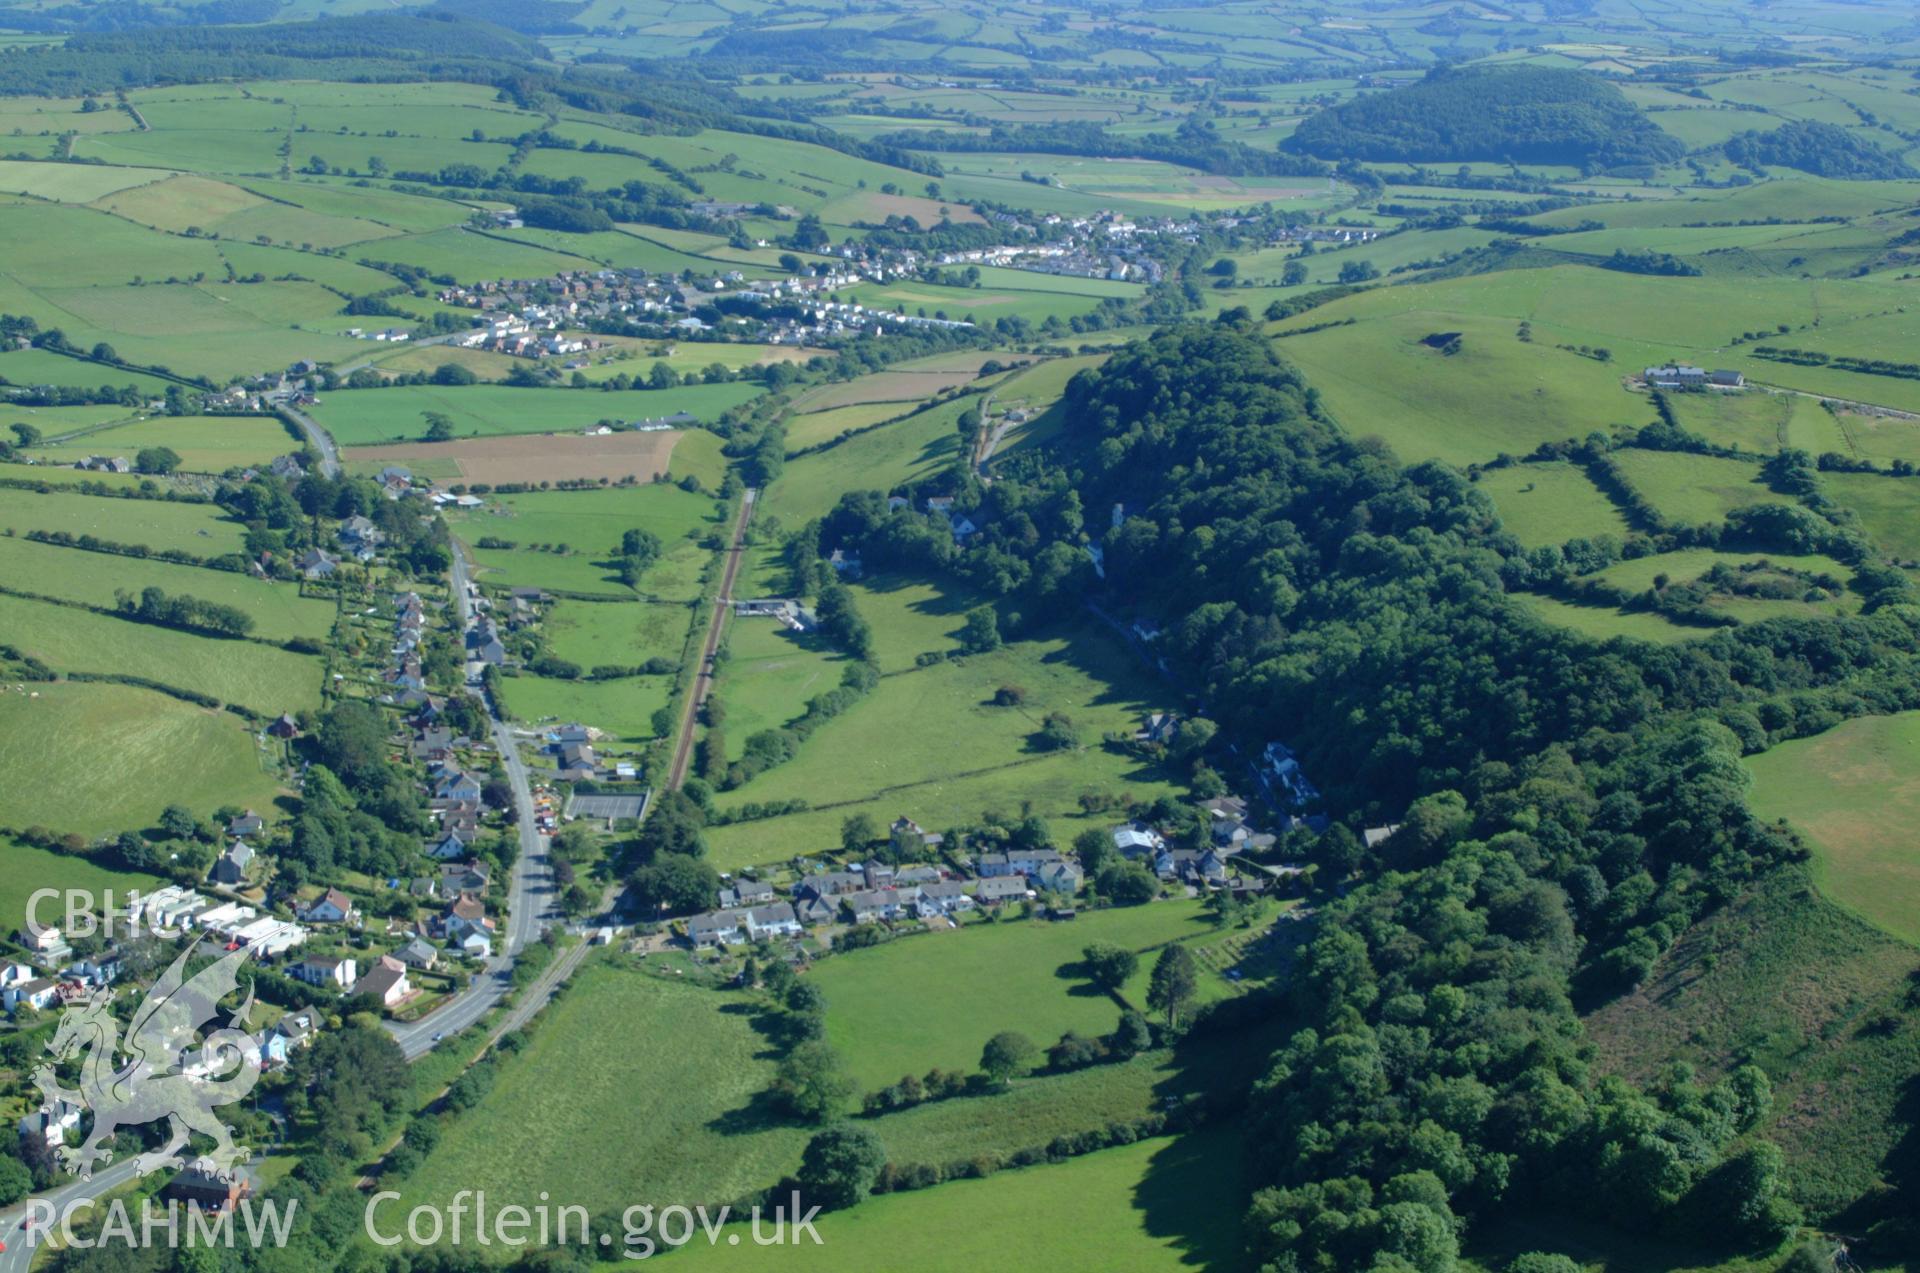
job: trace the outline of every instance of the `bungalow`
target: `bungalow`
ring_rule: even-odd
[[[358,978],[357,963],[353,958],[323,957],[311,957],[290,968],[290,975],[307,984],[322,987],[337,987],[343,990],[351,990]]]
[[[44,966],[52,966],[64,961],[73,951],[58,927],[44,927],[35,932],[22,932],[19,936],[20,943],[32,953],[36,962]]]
[[[974,908],[975,903],[968,884],[957,880],[923,884],[914,890],[912,904],[915,915],[921,918],[949,915]]]
[[[836,907],[819,897],[809,896],[798,897],[792,904],[797,920],[805,926],[814,926],[833,922],[836,917]]]
[[[492,956],[491,939],[477,931],[469,931],[457,942],[457,947],[464,957],[484,962],[490,960]]]
[[[894,886],[902,889],[921,886],[941,881],[944,877],[940,869],[929,865],[914,865],[900,868],[893,875]]]
[[[972,884],[972,894],[978,904],[989,906],[998,905],[1006,901],[1024,899],[1030,894],[1026,879],[1017,877],[983,878]]]
[[[232,931],[229,935],[232,942],[256,951],[261,957],[277,955],[304,943],[308,933],[298,925],[269,916],[263,917]]]
[[[394,952],[394,957],[404,964],[411,968],[424,971],[432,970],[438,962],[439,952],[436,947],[416,936]]]
[[[484,895],[490,885],[490,872],[477,861],[443,868],[441,876],[441,890],[447,895],[474,896]]]
[[[407,998],[412,992],[405,965],[389,956],[382,955],[378,962],[357,984],[356,993],[373,996],[384,1006],[390,1008]]]
[[[102,956],[96,959],[83,959],[63,970],[60,975],[62,979],[90,988],[105,987],[118,978],[122,969],[122,963],[117,957]]]
[[[822,898],[827,898],[863,890],[867,887],[864,872],[838,871],[826,871],[808,876],[794,887],[795,895],[808,894]]]
[[[243,838],[249,836],[257,836],[264,830],[265,824],[261,816],[249,809],[230,821],[227,827],[227,833],[236,838]]]
[[[243,840],[236,840],[214,863],[210,875],[215,883],[230,886],[236,886],[244,883],[246,870],[254,855],[252,848]]]
[[[16,1011],[22,1003],[37,1010],[44,1010],[56,1000],[60,983],[47,978],[35,978],[6,988],[0,1000],[9,1012]]]
[[[467,857],[470,851],[470,842],[458,830],[448,829],[443,832],[440,837],[427,846],[426,851],[429,856],[437,860],[446,861]]]
[[[1114,846],[1122,856],[1130,859],[1150,856],[1164,848],[1164,841],[1157,831],[1142,823],[1134,822],[1116,828],[1112,834]]]
[[[309,923],[324,924],[338,924],[348,922],[357,913],[349,896],[336,889],[329,888],[299,913],[301,919]]]
[[[755,940],[774,937],[791,937],[801,935],[802,928],[792,906],[784,902],[777,902],[769,905],[750,908],[746,912],[745,927],[749,937]]]
[[[891,920],[900,917],[907,901],[897,889],[882,889],[864,890],[845,895],[840,900],[842,911],[856,923],[865,923],[880,920]]]
[[[1387,824],[1382,826],[1366,828],[1362,831],[1362,839],[1365,848],[1372,849],[1377,847],[1388,840],[1400,830],[1400,824]]]
[[[745,906],[755,906],[773,903],[777,896],[770,885],[756,881],[737,881],[731,886],[718,891],[718,904],[720,909],[732,909]]]
[[[322,549],[310,548],[296,559],[296,566],[308,580],[315,580],[329,578],[334,574],[340,563],[339,559],[332,554]]]
[[[457,769],[449,769],[440,776],[434,787],[434,795],[437,799],[452,801],[479,801],[482,793],[482,785],[479,779],[473,775]]]

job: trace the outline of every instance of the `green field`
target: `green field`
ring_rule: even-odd
[[[230,469],[261,465],[298,448],[277,418],[245,416],[164,417],[160,416],[83,435],[58,445],[38,448],[32,453],[48,463],[73,463],[99,453],[131,458],[143,447],[168,447],[181,456],[181,471],[218,474]]]
[[[715,691],[726,710],[724,729],[729,760],[740,759],[747,737],[760,730],[782,727],[805,712],[807,701],[838,686],[845,656],[837,654],[816,636],[795,633],[772,618],[730,618],[726,657]]]
[[[1719,522],[1735,509],[1768,502],[1787,502],[1785,497],[1774,494],[1759,478],[1759,465],[1750,461],[1720,457],[1622,448],[1612,457],[1629,482],[1672,522],[1687,524],[1710,524]]]
[[[1814,877],[1827,896],[1905,941],[1920,943],[1920,794],[1920,713],[1856,718],[1816,736],[1782,743],[1745,761],[1754,783],[1749,798],[1755,813],[1765,819],[1785,819],[1805,833],[1815,850]]]
[[[103,908],[110,890],[115,907],[124,905],[129,891],[149,892],[162,882],[144,874],[126,872],[103,866],[86,857],[47,851],[0,836],[0,920],[13,932],[24,926],[33,892],[44,889],[80,890],[92,895]],[[65,909],[63,903],[42,901],[38,916],[41,922],[50,922]],[[7,746],[0,740],[0,751]]]
[[[765,1039],[751,1027],[751,999],[614,968],[590,966],[581,971],[520,1055],[504,1065],[500,1080],[479,1106],[452,1122],[420,1171],[402,1185],[407,1207],[428,1199],[443,1205],[456,1190],[485,1188],[491,1197],[532,1203],[541,1190],[594,1210],[696,1199],[725,1201],[770,1184],[796,1165],[808,1132],[770,1117],[755,1101],[773,1079],[774,1063]]]
[[[276,641],[299,636],[324,640],[335,618],[334,602],[300,596],[297,584],[264,581],[239,573],[125,557],[37,543],[14,537],[0,537],[0,585],[15,590],[113,608],[119,590],[137,594],[145,586],[158,586],[172,596],[187,595],[240,608],[255,619],[254,636]]]
[[[650,723],[654,712],[669,703],[671,678],[662,676],[634,677],[611,681],[572,680],[524,675],[503,678],[501,690],[507,712],[526,722],[546,721],[577,722],[608,731],[624,741],[639,742],[655,736]]]
[[[1242,1264],[1239,1231],[1245,1200],[1237,1166],[1243,1152],[1231,1132],[1222,1131],[1170,1139],[1153,1139],[1059,1163],[944,1184],[931,1190],[882,1196],[816,1221],[822,1243],[760,1249],[744,1238],[736,1245],[709,1245],[702,1237],[675,1257],[692,1267],[747,1270],[781,1267],[814,1270],[902,1268],[951,1273],[997,1267],[1017,1245],[1021,1260],[1061,1273],[1166,1273],[1196,1267],[1231,1270]]]
[[[916,819],[921,792],[972,772],[1047,759],[1029,741],[1048,712],[1061,711],[1071,716],[1086,749],[1074,754],[1088,775],[1116,779],[1140,766],[1137,760],[1105,749],[1098,741],[1104,732],[1131,728],[1142,714],[1159,706],[1158,689],[1133,662],[1131,654],[1090,622],[981,655],[890,676],[844,713],[820,726],[792,759],[720,799],[723,809],[742,799],[764,801],[805,798],[817,806],[861,800],[904,787],[897,798]],[[1004,683],[1023,687],[1027,697],[1020,707],[995,707],[990,700]],[[740,695],[729,695],[729,709],[736,707]]]
[[[484,508],[449,516],[452,531],[471,545],[483,537],[512,543],[513,548],[475,548],[474,555],[488,583],[509,586],[530,586],[595,595],[631,598],[633,591],[620,583],[612,563],[623,533],[630,528],[648,529],[662,540],[663,554],[640,581],[641,593],[671,600],[690,600],[699,594],[700,575],[712,555],[695,542],[722,521],[713,498],[691,494],[671,484],[657,483],[638,487],[538,492],[491,497]],[[566,547],[564,554],[551,550],[557,545]]]
[[[67,606],[0,595],[0,630],[11,644],[58,671],[131,676],[200,693],[268,715],[319,706],[322,669],[318,659],[253,642],[215,639],[105,616]]]
[[[1623,539],[1630,529],[1623,514],[1591,481],[1580,468],[1565,462],[1517,464],[1481,473],[1477,486],[1493,500],[1504,527],[1526,547],[1557,546],[1573,538],[1607,535]]]
[[[1866,532],[1883,551],[1905,561],[1920,560],[1920,486],[1910,480],[1873,474],[1829,472],[1820,475],[1821,489],[1831,498],[1857,513]]]
[[[691,611],[678,605],[558,601],[545,608],[540,628],[553,654],[588,669],[598,664],[636,665],[654,657],[678,658],[686,641]]]
[[[34,530],[92,536],[115,543],[145,546],[153,550],[181,550],[201,557],[217,557],[242,550],[245,528],[215,505],[99,496],[63,491],[42,493],[9,491],[4,506],[0,506],[0,527],[22,534]]]
[[[884,489],[932,473],[951,463],[960,445],[955,426],[959,416],[974,400],[960,399],[932,406],[900,422],[856,436],[843,443],[789,462],[781,478],[771,486],[763,502],[763,511],[778,516],[784,525],[795,526],[829,511],[842,493],[850,489]]]
[[[685,411],[707,422],[716,419],[727,408],[749,400],[762,390],[758,384],[736,383],[617,392],[565,389],[525,389],[494,385],[451,387],[428,385],[341,391],[327,394],[312,413],[344,447],[420,439],[425,430],[422,413],[434,411],[451,417],[458,437],[577,431],[607,420],[658,418]]]
[[[62,682],[6,686],[0,693],[0,768],[8,777],[0,789],[0,825],[22,828],[35,825],[92,836],[148,827],[165,806],[178,802],[204,817],[225,803],[268,810],[280,784],[263,766],[246,725],[228,713],[199,707],[150,690],[118,685]]]
[[[1679,625],[1654,612],[1620,610],[1611,606],[1576,604],[1546,596],[1518,594],[1513,599],[1522,609],[1550,625],[1565,628],[1599,641],[1626,637],[1664,645],[1711,635],[1712,629]]]
[[[809,976],[827,999],[827,1038],[846,1059],[849,1076],[863,1089],[876,1089],[907,1075],[934,1069],[977,1071],[982,1046],[996,1032],[1015,1029],[1044,1048],[1069,1028],[1090,1035],[1111,1031],[1120,1016],[1116,1003],[1070,969],[1087,943],[1104,940],[1140,951],[1203,930],[1198,903],[1166,900],[1135,907],[1086,912],[1071,923],[1011,919],[937,931],[822,961]]]

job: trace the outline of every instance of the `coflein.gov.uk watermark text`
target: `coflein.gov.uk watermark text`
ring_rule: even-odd
[[[382,1247],[496,1246],[507,1249],[531,1246],[617,1247],[626,1259],[646,1259],[664,1248],[685,1246],[703,1237],[710,1245],[824,1245],[824,1241],[813,1223],[821,1208],[804,1206],[796,1192],[785,1205],[752,1208],[739,1216],[729,1207],[634,1205],[620,1213],[617,1232],[605,1228],[596,1234],[587,1208],[577,1205],[552,1204],[544,1191],[537,1205],[488,1206],[485,1191],[460,1190],[443,1206],[426,1203],[401,1210],[401,1194],[386,1189],[369,1196],[363,1224],[369,1240]]]

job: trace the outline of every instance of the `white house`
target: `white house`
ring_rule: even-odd
[[[294,966],[290,971],[292,976],[305,983],[321,987],[331,986],[350,991],[358,979],[357,964],[353,958],[312,957]]]

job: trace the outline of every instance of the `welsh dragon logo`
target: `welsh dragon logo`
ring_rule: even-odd
[[[193,1047],[199,1029],[215,1017],[220,1001],[238,989],[237,971],[249,952],[245,947],[226,953],[188,979],[184,969],[199,943],[198,939],[179,955],[150,990],[128,1024],[124,1047],[110,1009],[117,991],[98,992],[65,1008],[47,1049],[58,1061],[67,1062],[83,1052],[78,1091],[60,1087],[53,1066],[42,1063],[31,1075],[50,1113],[64,1101],[91,1110],[93,1125],[84,1145],[57,1150],[63,1167],[90,1180],[94,1165],[112,1162],[111,1140],[117,1129],[168,1119],[172,1131],[165,1146],[136,1159],[137,1174],[198,1163],[223,1178],[231,1178],[235,1165],[251,1157],[251,1150],[237,1144],[213,1110],[245,1097],[259,1078],[261,1059],[258,1044],[239,1027],[252,1003],[252,991],[223,1027],[209,1031],[196,1051]],[[197,1160],[186,1152],[190,1133],[199,1133],[215,1142],[210,1152]]]

